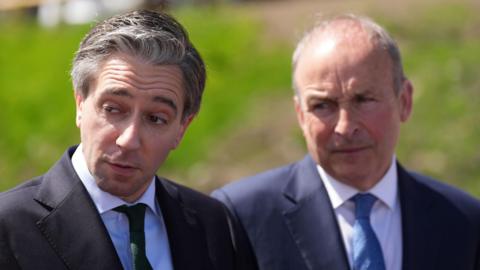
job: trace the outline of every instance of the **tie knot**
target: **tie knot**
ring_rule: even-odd
[[[146,205],[142,203],[140,203],[130,206],[122,205],[113,209],[115,211],[123,213],[127,216],[129,222],[130,230],[130,231],[143,232],[144,230],[144,222],[146,207]]]
[[[370,214],[373,205],[377,199],[374,195],[373,195],[369,193],[362,194],[360,193],[356,195],[351,199],[355,202],[355,215],[356,219],[363,218],[369,219]]]

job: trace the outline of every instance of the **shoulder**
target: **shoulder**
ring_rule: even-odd
[[[39,218],[39,213],[42,213],[42,209],[34,199],[43,178],[37,178],[26,182],[10,190],[0,193],[0,242],[4,242],[5,245],[9,245],[12,239],[16,239],[18,235],[24,235],[26,231],[30,231],[35,229],[35,225]]]
[[[464,205],[470,206],[476,208],[480,211],[480,200],[479,200],[468,193],[443,181],[435,179],[431,177],[420,174],[416,172],[410,172],[411,175],[422,185],[436,193],[440,196],[446,199],[455,204]]]
[[[407,172],[415,180],[419,187],[425,191],[425,194],[429,194],[436,202],[446,209],[450,209],[453,211],[459,211],[465,215],[474,217],[480,224],[480,200],[460,189],[436,179],[414,172]]]
[[[262,172],[258,174],[240,179],[228,184],[223,187],[216,190],[212,193],[212,196],[225,202],[227,200],[234,203],[237,202],[247,202],[249,201],[255,204],[263,200],[269,200],[282,194],[282,190],[295,175],[297,163],[294,163]]]
[[[160,182],[170,196],[176,200],[180,204],[184,207],[192,210],[200,214],[218,216],[218,214],[224,215],[224,207],[222,203],[201,192],[188,187],[178,183],[168,180],[169,179],[159,178]]]
[[[253,222],[275,215],[281,215],[281,213],[292,206],[292,200],[301,199],[318,190],[320,180],[313,160],[307,155],[304,159],[287,165],[269,170],[256,175],[241,179],[216,190],[211,195],[223,202],[228,208],[233,215],[238,217],[243,220],[247,219]]]
[[[245,235],[236,222],[231,216],[223,203],[205,194],[190,188],[166,179],[160,179],[160,182],[170,197],[178,202],[182,206],[176,210],[183,209],[185,217],[195,217],[194,219],[202,224],[210,256],[218,256],[212,260],[216,264],[218,269],[254,269],[255,262],[249,246],[245,242]],[[236,266],[235,268],[232,263]]]
[[[4,192],[0,193],[0,215],[2,215],[6,212],[16,211],[23,208],[29,204],[33,199],[42,181],[42,177],[38,177],[27,181],[11,189]]]

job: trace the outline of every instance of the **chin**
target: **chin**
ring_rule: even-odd
[[[119,197],[128,195],[126,191],[130,189],[128,183],[123,183],[119,181],[114,178],[109,178],[108,180],[104,180],[97,182],[98,187],[103,191]]]
[[[359,179],[364,179],[369,178],[369,174],[367,170],[365,170],[365,167],[356,165],[352,166],[347,165],[343,166],[336,166],[334,169],[338,178],[340,179],[344,179],[350,182],[353,181],[359,181]]]

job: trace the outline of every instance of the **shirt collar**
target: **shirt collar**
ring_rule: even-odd
[[[397,187],[398,178],[397,174],[396,157],[393,155],[391,164],[386,173],[378,183],[366,192],[373,194],[375,196],[387,206],[392,210],[397,202],[397,196],[398,185]],[[334,209],[338,208],[355,195],[360,192],[359,190],[343,183],[335,179],[331,176],[319,165],[317,165],[317,169],[325,186],[332,205]]]
[[[157,216],[158,213],[156,205],[155,194],[156,189],[155,184],[155,176],[149,186],[142,196],[134,203],[128,203],[113,195],[100,189],[97,185],[95,180],[88,168],[86,162],[82,149],[82,144],[80,144],[75,151],[72,157],[72,164],[77,174],[93,201],[99,213],[102,214],[115,208],[121,205],[132,205],[138,203],[145,203]]]

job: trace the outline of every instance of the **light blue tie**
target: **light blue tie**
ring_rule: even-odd
[[[385,264],[380,244],[370,224],[370,214],[373,204],[378,198],[368,193],[366,194],[358,194],[351,199],[355,202],[355,221],[353,229],[353,270],[385,270]]]

